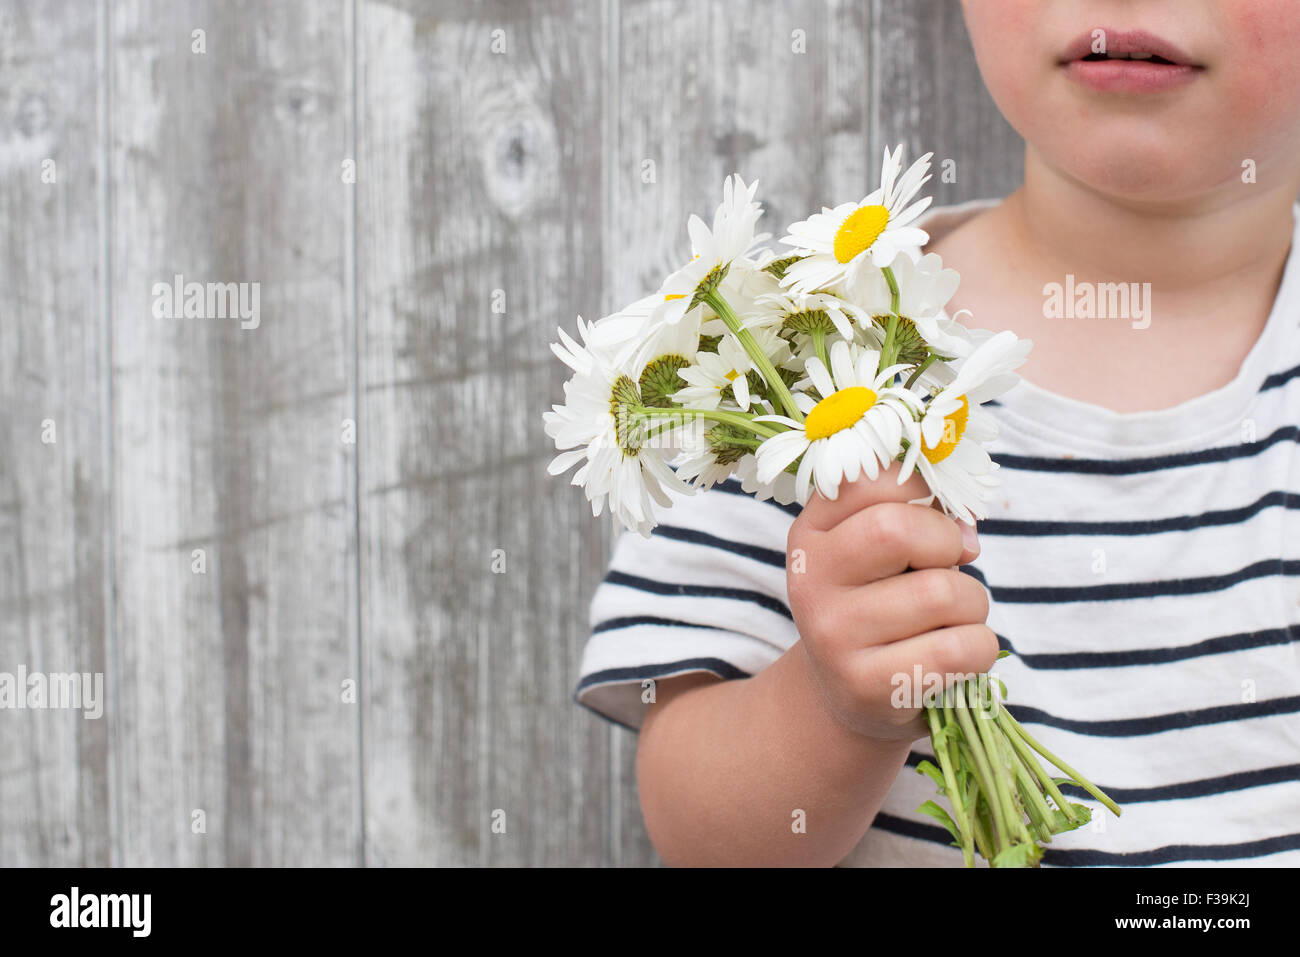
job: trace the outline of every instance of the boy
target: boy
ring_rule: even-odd
[[[998,106],[1027,142],[1024,185],[1005,200],[934,211],[924,222],[932,250],[963,275],[949,315],[1034,340],[1022,383],[997,403],[1002,432],[993,448],[1003,487],[978,531],[907,501],[926,493],[919,476],[898,487],[892,474],[842,487],[836,502],[815,496],[803,510],[750,499],[734,483],[678,500],[650,539],[624,535],[596,598],[578,700],[640,730],[637,780],[649,835],[669,865],[960,865],[960,851],[915,809],[935,789],[911,768],[930,752],[919,710],[892,706],[895,675],[989,671],[1000,644],[1013,654],[995,665],[1022,723],[1125,807],[1119,820],[1095,808],[1093,825],[1055,838],[1045,865],[1300,864],[1300,273],[1295,199],[1300,190],[1300,19],[1291,0],[965,0],[964,13],[983,76]]]

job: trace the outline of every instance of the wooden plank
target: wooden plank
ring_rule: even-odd
[[[767,209],[759,229],[771,233],[774,249],[789,222],[867,191],[868,21],[865,4],[849,2],[763,0],[739,6],[718,1],[685,3],[672,0],[626,0],[621,6],[616,43],[618,123],[606,139],[605,152],[615,167],[608,284],[620,306],[655,289],[665,275],[690,255],[685,222],[692,211],[710,220],[726,176],[737,171],[749,182],[759,179],[758,197]],[[643,866],[658,861],[644,830],[635,784],[636,735],[615,728],[615,863]]]
[[[1000,114],[981,79],[962,16],[961,5],[950,0],[873,0],[872,61],[874,65],[871,119],[872,156],[872,175],[878,180],[883,146],[906,143],[905,157],[910,160],[933,150],[934,177],[926,187],[936,207],[978,198],[1004,196],[1019,185],[1023,174],[1023,141]],[[953,182],[944,181],[943,161],[952,160]]]
[[[102,173],[96,106],[98,38],[95,19],[78,3],[22,2],[0,10],[0,290],[0,603],[0,672],[16,676],[18,671],[99,674],[102,693],[107,698],[109,561],[104,395],[108,362],[102,314],[100,185]],[[0,710],[0,866],[106,866],[112,862],[110,727],[114,702],[101,700],[101,717],[85,718],[92,710]]]
[[[362,4],[358,29],[363,133],[359,172],[359,285],[363,314],[362,520],[367,858],[382,865],[587,864],[605,860],[608,837],[606,732],[571,703],[592,581],[605,561],[602,536],[578,491],[544,474],[553,451],[540,423],[543,410],[561,398],[562,369],[546,348],[557,326],[597,311],[603,256],[600,117],[603,28],[600,5],[589,0],[556,0],[525,5],[502,3]],[[492,832],[496,811],[504,812],[505,833]]]
[[[359,704],[342,701],[343,682],[356,679],[355,522],[349,506],[356,446],[346,444],[342,421],[353,416],[350,295],[345,278],[352,194],[341,173],[349,151],[348,8],[342,3],[235,4],[140,0],[111,5],[111,316],[114,348],[113,403],[123,860],[128,865],[339,865],[359,862]],[[233,318],[167,318],[155,314],[160,289],[179,274],[189,283],[258,283],[260,314]],[[194,833],[195,811],[205,814],[206,832]]]

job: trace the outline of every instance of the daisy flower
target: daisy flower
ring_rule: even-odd
[[[969,525],[988,516],[985,505],[998,481],[994,473],[998,467],[991,459],[986,447],[998,436],[997,422],[981,405],[1011,388],[1020,380],[1013,370],[1023,364],[1032,341],[1019,339],[1007,330],[987,339],[966,358],[950,383],[929,401],[904,458],[899,480],[904,482],[915,467],[922,475],[933,494],[918,501],[927,505],[937,497],[945,511]]]
[[[680,373],[698,360],[703,309],[697,308],[688,313],[681,321],[670,325],[650,326],[632,357],[631,365],[641,371],[637,381],[644,405],[659,408],[668,408],[674,403],[673,394],[687,385]],[[648,317],[654,305],[658,300],[658,296],[650,296],[629,308],[640,310]]]
[[[642,369],[616,361],[615,352],[627,342],[603,340],[598,324],[584,324],[579,317],[580,343],[560,331],[562,343],[552,348],[576,373],[564,386],[565,402],[543,415],[546,431],[561,451],[548,466],[548,472],[555,476],[581,463],[571,482],[583,488],[594,515],[600,515],[606,504],[625,526],[648,537],[655,523],[654,503],[667,508],[671,503],[665,488],[688,493],[691,488],[672,472],[657,440],[632,412],[644,404],[638,382]],[[616,330],[620,323],[612,323],[605,327]]]
[[[726,335],[717,343],[717,353],[700,351],[695,357],[695,364],[680,370],[678,376],[688,384],[674,395],[674,401],[689,408],[718,409],[724,398],[731,398],[739,409],[747,411],[759,399],[750,389],[750,375],[759,376],[748,353],[732,335]],[[753,335],[759,347],[776,367],[790,358],[789,346],[779,336],[776,330],[754,330]],[[762,381],[760,376],[755,382],[761,387]]]
[[[796,476],[782,470],[771,482],[764,483],[758,482],[758,461],[756,455],[751,454],[742,458],[736,463],[733,472],[740,481],[743,491],[754,496],[759,501],[773,500],[782,505],[789,505],[797,500]]]
[[[674,463],[674,469],[678,477],[690,483],[697,489],[708,489],[717,483],[728,479],[743,459],[753,460],[753,434],[729,425],[704,423],[712,426],[704,430],[697,430],[690,433],[691,438],[682,454]]]
[[[784,332],[836,334],[849,341],[854,339],[854,319],[862,326],[870,325],[870,317],[852,302],[826,292],[804,293],[787,289],[758,296],[745,324],[749,328],[776,328]]]
[[[732,265],[718,287],[718,292],[745,326],[762,310],[759,301],[774,293],[781,292],[778,279],[746,260],[733,260]],[[702,333],[709,336],[725,336],[729,331],[726,323],[705,305],[698,305],[704,316]]]
[[[941,257],[931,252],[914,262],[906,253],[900,253],[890,266],[899,289],[898,315],[904,321],[896,333],[905,347],[899,356],[916,357],[922,349],[906,348],[909,342],[918,347],[924,346],[945,356],[960,357],[970,353],[972,345],[969,333],[959,324],[942,312],[958,287],[960,276],[956,270],[944,268]],[[892,306],[891,290],[882,272],[873,271],[860,275],[854,289],[854,300],[883,328],[887,322]],[[924,342],[915,342],[918,335]]]
[[[688,231],[692,247],[693,259],[666,279],[658,292],[663,300],[656,309],[653,318],[653,322],[672,324],[680,321],[687,311],[698,305],[697,297],[717,287],[734,260],[747,258],[755,244],[769,238],[769,234],[755,235],[755,227],[762,214],[762,206],[753,200],[757,187],[757,180],[748,187],[738,175],[728,177],[724,183],[724,198],[715,213],[711,229],[699,216],[693,214],[688,221]]]
[[[742,490],[759,501],[773,500],[782,505],[788,505],[796,501],[796,476],[784,471],[771,482],[766,484],[757,482],[757,457],[750,451],[734,459],[723,450],[711,449],[701,444],[677,461],[674,466],[677,474],[698,489],[707,489],[734,476],[740,481]]]
[[[758,416],[757,421],[779,422],[789,430],[764,441],[758,448],[756,478],[760,484],[770,483],[802,455],[796,476],[796,498],[806,504],[814,478],[818,490],[827,498],[836,499],[841,480],[855,481],[862,473],[873,479],[898,455],[907,422],[913,422],[921,400],[910,391],[888,385],[901,369],[897,366],[876,373],[880,353],[860,348],[841,340],[832,344],[829,371],[817,356],[807,361],[808,378],[822,398],[817,402],[806,392],[796,393],[796,401],[806,416],[802,424],[780,415]]]
[[[789,234],[780,241],[796,248],[805,257],[786,268],[782,284],[803,291],[814,291],[843,282],[853,283],[867,265],[885,267],[894,261],[900,251],[918,251],[929,240],[928,233],[910,224],[931,204],[930,196],[911,204],[912,199],[929,178],[931,152],[920,158],[900,178],[902,145],[892,154],[885,149],[881,186],[858,203],[846,203],[832,209],[823,207],[823,211],[789,227]]]

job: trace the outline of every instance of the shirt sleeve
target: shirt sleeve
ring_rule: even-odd
[[[590,609],[591,634],[584,649],[575,700],[612,721],[639,730],[647,704],[643,703],[644,681],[703,671],[728,679],[748,677],[774,661],[799,639],[788,605],[785,578],[785,540],[799,506],[756,501],[734,479],[693,495],[672,494],[673,506],[659,513],[661,523],[648,538],[626,531],[618,537],[606,576],[595,592]]]

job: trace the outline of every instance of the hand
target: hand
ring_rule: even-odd
[[[929,496],[924,480],[916,473],[900,487],[897,463],[875,479],[842,484],[834,502],[815,493],[791,527],[787,542],[787,585],[790,604],[813,675],[828,709],[837,720],[859,734],[881,741],[912,741],[929,734],[922,711],[911,702],[929,687],[934,676],[980,674],[991,669],[999,650],[995,634],[985,625],[989,604],[984,585],[956,568],[974,559],[979,552],[975,531],[933,508],[907,502]],[[897,675],[906,676],[906,704],[896,707]],[[921,665],[923,688],[913,691],[915,668]]]

